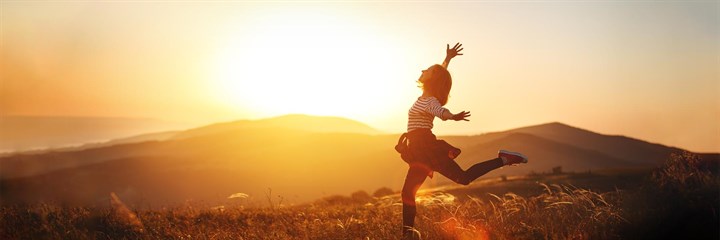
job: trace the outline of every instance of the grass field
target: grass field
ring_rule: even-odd
[[[575,174],[537,175],[499,179],[488,179],[467,187],[429,189],[419,193],[418,204],[417,232],[422,239],[717,239],[720,235],[720,195],[720,182],[716,173],[700,167],[695,155],[675,155],[664,167],[649,171],[615,171]],[[361,191],[350,196],[334,196],[319,200],[314,203],[294,206],[285,206],[269,200],[266,207],[247,208],[240,204],[228,206],[201,206],[192,204],[164,209],[148,210],[129,210],[117,200],[108,207],[66,207],[49,204],[2,207],[0,238],[5,239],[281,239],[400,239],[401,208],[398,194],[375,198]]]

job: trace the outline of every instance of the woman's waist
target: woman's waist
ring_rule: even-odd
[[[419,141],[436,140],[436,136],[432,133],[431,129],[427,128],[419,128],[412,130],[407,133],[407,137],[411,142],[414,141]]]

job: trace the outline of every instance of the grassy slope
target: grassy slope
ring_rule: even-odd
[[[81,238],[114,238],[180,239],[185,238],[221,239],[397,239],[400,228],[401,210],[397,195],[380,198],[364,199],[346,197],[346,201],[320,200],[313,204],[277,207],[278,199],[271,199],[273,207],[245,208],[239,203],[216,207],[189,204],[185,206],[159,210],[141,210],[136,213],[144,225],[137,227],[127,224],[111,210],[106,208],[85,208],[59,207],[51,205],[36,205],[32,207],[7,207],[2,209],[4,229],[2,233],[6,238],[30,237],[35,238],[61,238],[67,236]],[[497,196],[486,194],[483,187],[471,189],[472,195],[460,196],[461,192],[454,189],[443,191],[426,191],[418,196],[419,212],[416,226],[423,239],[479,239],[490,237],[494,239],[579,238],[591,237],[604,239],[616,237],[618,224],[622,221],[617,204],[617,192],[600,193],[564,186],[530,184],[527,179],[481,185],[497,187],[503,185],[515,189],[530,188],[527,197],[508,192]],[[529,193],[537,191],[541,194]],[[42,226],[36,228],[26,226]]]
[[[663,168],[652,171],[612,171],[564,175],[537,175],[516,178],[510,177],[505,181],[486,180],[467,187],[446,188],[424,191],[418,196],[419,210],[416,226],[423,239],[708,239],[718,239],[720,231],[719,227],[720,178],[701,167],[701,162],[691,154],[674,156]],[[219,206],[208,206],[197,203],[189,203],[184,206],[151,210],[137,210],[137,216],[120,211],[116,208],[64,207],[53,205],[14,206],[0,208],[0,239],[30,238],[195,239],[398,239],[401,210],[397,194],[379,198],[371,198],[366,194],[353,193],[351,197],[336,196],[319,200],[313,204],[294,206],[282,206],[277,198],[270,197],[266,207],[246,208],[242,199]],[[138,219],[143,223],[137,224],[127,218]]]

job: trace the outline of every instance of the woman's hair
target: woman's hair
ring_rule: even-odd
[[[447,103],[449,94],[452,84],[452,79],[449,71],[442,66],[437,64],[435,64],[429,68],[425,74],[430,74],[425,78],[425,81],[418,81],[420,85],[419,87],[423,89],[426,92],[438,99],[441,105],[445,105]]]

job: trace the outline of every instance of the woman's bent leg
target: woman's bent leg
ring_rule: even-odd
[[[490,171],[504,166],[503,161],[501,158],[497,158],[478,163],[472,166],[467,170],[466,170],[468,181],[471,182],[475,180],[481,176],[484,175]]]
[[[424,168],[410,166],[403,186],[401,195],[403,204],[403,224],[402,231],[404,236],[412,235],[412,229],[414,226],[414,221],[416,213],[416,209],[415,196],[417,191],[420,187],[424,181],[427,176],[427,172]]]
[[[437,171],[441,174],[453,181],[460,184],[467,185],[481,176],[492,170],[499,168],[504,166],[502,159],[497,158],[478,163],[472,166],[466,171],[462,170],[458,164],[453,160],[447,159],[445,166],[441,166]]]

